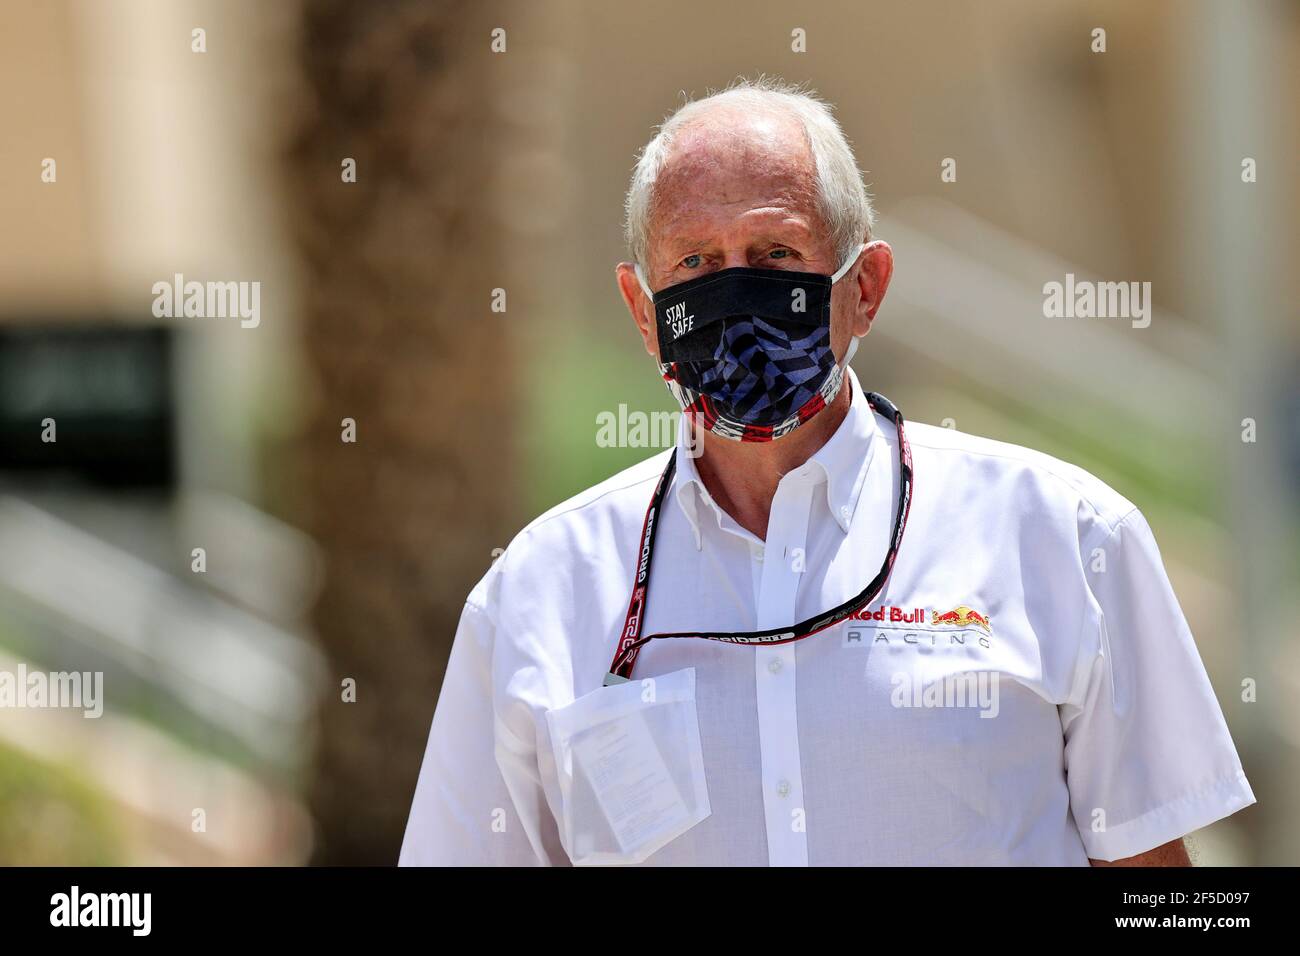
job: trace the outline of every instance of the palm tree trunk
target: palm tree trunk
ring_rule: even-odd
[[[316,863],[394,864],[443,670],[464,596],[489,565],[510,516],[511,378],[503,365],[505,317],[490,311],[491,289],[504,285],[501,229],[490,210],[494,170],[504,147],[493,123],[488,46],[493,25],[476,2],[304,0],[300,56],[306,100],[291,150],[295,230],[304,262],[303,348],[318,389],[304,447],[304,491],[309,497],[309,529],[324,550],[328,569],[313,621],[332,670],[320,712],[318,748],[309,799],[318,827]],[[341,440],[344,418],[356,420],[356,443]],[[357,182],[342,181],[344,159],[356,159]],[[344,679],[356,681],[356,702],[341,699]]]

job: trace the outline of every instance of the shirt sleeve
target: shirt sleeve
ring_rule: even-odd
[[[1085,619],[1072,699],[1061,707],[1067,779],[1073,816],[1089,858],[1110,861],[1140,854],[1219,820],[1255,801],[1191,633],[1166,575],[1151,528],[1135,509],[1082,555],[1094,612]]]
[[[468,602],[462,614],[432,724],[399,857],[400,866],[549,865],[564,859],[537,772],[535,744],[505,726],[496,716],[492,680],[492,654],[496,629],[486,610]]]

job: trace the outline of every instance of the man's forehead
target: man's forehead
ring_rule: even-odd
[[[771,113],[749,116],[721,112],[698,118],[677,132],[655,183],[654,224],[666,230],[686,221],[739,215],[752,208],[781,208],[810,217],[817,216],[816,166],[801,124],[794,118]]]

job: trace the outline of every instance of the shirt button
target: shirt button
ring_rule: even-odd
[[[790,785],[788,781],[783,779],[784,780],[779,781],[776,788],[777,793],[782,799],[788,796],[790,792]]]
[[[846,506],[840,507],[840,514],[843,521],[847,523],[850,518],[850,509]]]
[[[756,561],[760,563],[764,561],[764,548],[756,545],[753,550],[753,555]]]
[[[777,674],[781,671],[783,666],[782,662],[779,658],[775,658],[768,662],[768,671],[774,675]]]

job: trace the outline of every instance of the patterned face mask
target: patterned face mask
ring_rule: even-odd
[[[723,437],[741,441],[769,441],[789,433],[834,400],[842,384],[845,367],[857,348],[857,338],[853,338],[843,361],[837,364],[830,343],[830,304],[832,287],[849,269],[865,246],[859,246],[834,275],[738,267],[718,271],[651,293],[638,264],[637,277],[655,305],[661,370],[669,388],[693,423]]]

